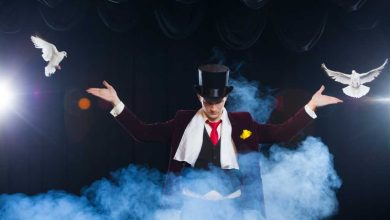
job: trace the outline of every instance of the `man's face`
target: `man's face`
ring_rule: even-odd
[[[198,95],[198,97],[201,103],[203,111],[205,112],[205,114],[210,121],[217,121],[220,119],[227,97],[225,97],[218,102],[211,102]]]

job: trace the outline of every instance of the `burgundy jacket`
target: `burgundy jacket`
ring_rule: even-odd
[[[296,134],[310,123],[313,120],[305,111],[302,107],[295,115],[285,122],[281,124],[260,124],[255,121],[248,112],[228,112],[228,116],[232,126],[232,138],[238,154],[250,152],[257,152],[259,148],[259,143],[269,143],[286,142],[293,138]],[[168,172],[179,174],[183,166],[182,162],[177,161],[173,159],[186,127],[197,112],[193,110],[178,110],[174,118],[169,121],[147,124],[138,119],[135,114],[125,107],[124,111],[115,118],[121,125],[136,141],[143,142],[151,142],[170,143],[171,148],[170,152]],[[244,129],[252,132],[252,135],[245,139],[239,138]],[[260,195],[260,200],[263,201],[261,178],[259,180]],[[262,210],[264,212],[264,204],[262,204]],[[258,173],[260,173],[260,167],[258,166]]]
[[[238,153],[245,153],[249,151],[258,151],[258,145],[262,143],[271,143],[286,142],[293,138],[296,134],[310,123],[313,120],[305,111],[302,107],[295,115],[285,122],[281,124],[260,124],[253,120],[249,112],[229,112],[228,116],[232,126],[232,137]],[[137,118],[126,106],[122,113],[115,118],[127,132],[138,142],[151,142],[170,143],[171,149],[170,154],[168,171],[178,173],[182,167],[182,163],[174,160],[173,159],[186,127],[196,113],[196,111],[190,110],[179,110],[173,119],[165,122],[146,124]],[[251,131],[252,135],[245,139],[239,138],[244,129]]]

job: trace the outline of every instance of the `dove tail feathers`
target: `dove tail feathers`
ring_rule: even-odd
[[[365,95],[369,92],[370,88],[366,86],[362,85],[361,85],[357,88],[353,88],[352,86],[348,86],[344,88],[343,87],[343,92],[347,95],[355,98],[359,98]]]
[[[54,74],[55,70],[56,69],[52,66],[49,66],[49,65],[45,67],[45,76],[48,77],[53,74]]]

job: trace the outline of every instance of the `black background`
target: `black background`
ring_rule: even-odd
[[[366,97],[355,99],[345,96],[340,89],[344,86],[336,83],[324,74],[320,67],[324,61],[329,68],[349,73],[353,69],[359,72],[365,72],[382,64],[390,54],[389,16],[384,5],[380,13],[369,13],[356,16],[333,1],[321,1],[328,16],[326,26],[318,42],[308,51],[299,52],[285,46],[278,37],[272,17],[276,15],[286,19],[297,11],[285,1],[270,1],[264,6],[268,11],[266,27],[256,43],[245,49],[232,49],[222,41],[216,30],[214,14],[223,12],[230,13],[224,7],[224,1],[212,1],[199,27],[192,33],[182,39],[172,39],[163,34],[153,12],[162,2],[148,1],[138,5],[136,24],[130,29],[121,33],[111,30],[101,20],[96,9],[97,1],[90,1],[83,17],[69,30],[54,30],[45,23],[39,12],[42,3],[35,1],[16,1],[15,5],[19,10],[19,29],[14,33],[0,33],[0,77],[10,79],[17,96],[17,103],[12,111],[2,113],[0,120],[0,193],[24,193],[32,195],[56,189],[78,194],[82,188],[118,169],[131,163],[144,165],[166,171],[168,151],[166,146],[155,144],[136,144],[117,124],[109,113],[111,106],[85,94],[84,89],[91,87],[100,87],[102,79],[108,80],[116,89],[123,102],[146,122],[162,121],[172,118],[178,109],[193,109],[199,107],[192,85],[196,82],[196,67],[205,62],[219,60],[233,69],[232,78],[240,74],[250,80],[254,80],[275,90],[274,95],[284,97],[285,104],[282,110],[273,114],[270,120],[276,122],[284,119],[308,101],[310,97],[323,83],[326,87],[325,93],[344,99],[344,104],[318,110],[319,117],[305,133],[320,137],[334,156],[335,168],[343,183],[337,194],[340,211],[330,219],[387,219],[390,215],[389,207],[390,191],[390,104],[369,101],[371,97],[389,97],[390,72],[388,68],[374,81],[368,85],[372,89]],[[62,63],[62,69],[49,78],[44,77],[43,68],[45,64],[38,50],[33,47],[29,37],[35,33],[57,45],[58,50],[67,50],[68,56]],[[82,97],[89,97],[93,104],[87,112],[77,109],[77,100]],[[371,22],[374,16],[377,20],[374,27],[366,28],[364,21]],[[361,8],[371,7],[374,1],[369,1]],[[302,11],[312,9],[301,6]],[[365,28],[356,28],[363,23]],[[375,1],[378,5],[384,2]]]

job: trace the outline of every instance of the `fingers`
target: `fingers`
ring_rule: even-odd
[[[343,101],[342,100],[335,97],[329,96],[327,96],[328,100],[328,102],[332,104],[343,103]]]
[[[343,103],[343,101],[337,98],[333,97],[333,100],[332,98],[333,103]]]
[[[88,88],[86,91],[90,93],[90,92],[94,92],[99,90],[101,88]]]
[[[112,86],[105,80],[104,79],[103,84],[106,88],[110,88]]]
[[[97,88],[89,88],[85,90],[87,91],[85,92],[91,93],[93,93],[91,92]]]
[[[100,89],[98,88],[90,88],[85,91],[93,95],[98,96],[99,96]]]
[[[318,92],[321,93],[323,92],[325,88],[324,85],[321,85],[320,90],[319,88]]]

